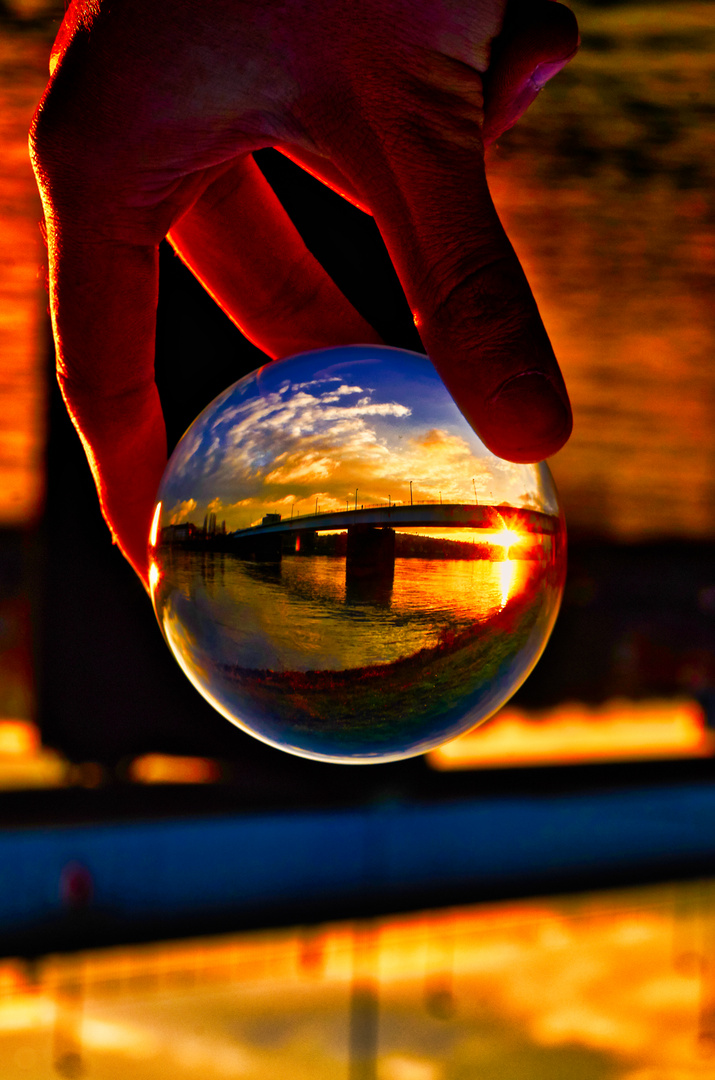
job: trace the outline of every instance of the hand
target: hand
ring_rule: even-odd
[[[273,357],[317,347],[380,340],[311,256],[250,156],[258,148],[274,145],[375,216],[401,281],[426,348],[460,408],[492,451],[514,461],[536,461],[558,450],[570,434],[571,416],[566,391],[528,284],[496,215],[485,180],[483,149],[522,114],[545,81],[570,59],[579,44],[575,20],[567,8],[546,0],[470,0],[131,0],[75,0],[63,23],[51,58],[51,78],[32,125],[31,150],[45,210],[48,241],[50,298],[60,386],[89,458],[105,518],[126,557],[147,584],[147,534],[166,455],[164,425],[153,373],[159,242],[166,237],[245,334]]]

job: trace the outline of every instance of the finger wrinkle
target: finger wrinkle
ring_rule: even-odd
[[[550,384],[559,397],[561,396],[555,381],[551,375],[542,369],[531,368],[509,376],[486,398],[486,404],[490,406],[494,404],[504,392],[510,389],[521,380],[530,377],[536,376],[545,380]]]
[[[453,305],[461,292],[470,287],[482,284],[481,299],[488,295],[487,290],[483,288],[485,276],[495,269],[508,266],[514,263],[514,257],[511,252],[493,257],[471,270],[449,286],[445,294],[432,305],[432,314],[435,319],[439,319],[446,309]],[[510,310],[514,303],[514,296],[503,292],[490,294],[493,304],[487,313],[494,316],[503,310]],[[430,276],[435,277],[436,270]]]

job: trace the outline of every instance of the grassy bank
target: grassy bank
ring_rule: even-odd
[[[437,730],[445,730],[491,695],[495,685],[508,683],[524,649],[531,659],[538,636],[534,634],[544,609],[545,597],[540,587],[512,600],[498,616],[485,623],[476,623],[459,633],[444,633],[437,645],[389,664],[379,664],[340,671],[279,672],[224,666],[220,674],[229,692],[245,700],[253,714],[263,717],[262,730],[272,738],[283,738],[312,750],[356,755],[378,753],[384,748],[415,744]],[[547,585],[547,604],[554,598],[553,586]]]

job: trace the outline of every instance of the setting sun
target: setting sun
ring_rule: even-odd
[[[489,542],[504,547],[507,553],[509,548],[518,543],[522,538],[521,534],[509,529],[505,529],[498,533],[491,534],[489,538]]]

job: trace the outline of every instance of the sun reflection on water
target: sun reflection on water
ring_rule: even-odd
[[[515,561],[507,558],[502,562],[497,564],[498,568],[500,588],[501,592],[501,608],[504,608],[508,600],[517,575],[517,565]]]

